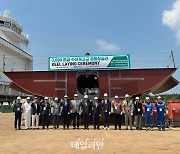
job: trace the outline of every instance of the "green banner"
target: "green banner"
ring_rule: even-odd
[[[130,68],[130,55],[128,54],[124,55],[98,55],[78,56],[56,57],[49,57],[49,61],[48,62],[49,66],[49,70],[72,70],[77,69],[75,70],[82,69],[88,70],[107,69],[125,69]]]

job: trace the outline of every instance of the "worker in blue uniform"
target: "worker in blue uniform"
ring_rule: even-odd
[[[166,103],[162,102],[161,96],[159,96],[157,97],[158,101],[156,103],[157,112],[157,116],[158,130],[161,131],[161,130],[165,131],[165,119],[166,109],[165,104]]]
[[[151,129],[149,130],[153,131],[153,116],[152,118],[153,114],[153,106],[151,102],[150,103],[150,99],[151,98],[147,97],[145,99],[144,109],[145,107],[145,122],[146,130]]]

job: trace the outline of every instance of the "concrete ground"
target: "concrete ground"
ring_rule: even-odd
[[[154,153],[167,153],[180,154],[180,128],[173,128],[173,130],[168,129],[165,131],[158,131],[156,127],[154,131],[147,131],[143,130],[141,131],[133,130],[113,130],[114,127],[112,125],[110,130],[103,130],[103,127],[101,125],[101,130],[93,130],[93,127],[91,125],[90,130],[83,130],[82,125],[80,130],[73,130],[71,126],[69,130],[62,130],[62,125],[60,130],[53,130],[51,125],[50,130],[19,130],[15,131],[13,126],[14,118],[14,113],[0,113],[0,153],[6,154],[13,153],[13,154],[20,153],[24,154],[33,153],[33,154],[40,153],[46,154],[65,153],[111,153],[115,154],[124,153]],[[22,129],[24,128],[22,125]],[[125,127],[121,127],[124,129]]]

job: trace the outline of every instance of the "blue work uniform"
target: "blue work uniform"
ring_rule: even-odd
[[[157,117],[158,129],[161,130],[161,129],[164,130],[165,128],[165,114],[166,110],[165,107],[165,103],[163,102],[158,102],[156,103],[157,113]]]
[[[152,103],[148,102],[147,101],[144,105],[145,109],[145,125],[146,127],[150,127],[153,128],[153,120],[152,116],[153,112],[153,107]]]

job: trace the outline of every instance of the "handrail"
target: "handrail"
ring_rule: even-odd
[[[11,45],[17,49],[31,57],[33,56],[31,55],[25,51],[18,47],[12,43],[8,41],[0,36],[0,39]]]

